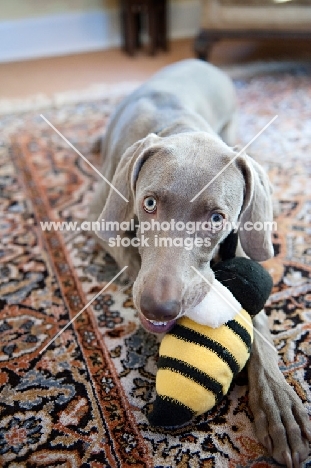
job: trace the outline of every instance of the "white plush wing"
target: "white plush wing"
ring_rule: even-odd
[[[185,315],[194,321],[200,324],[209,326],[213,328],[217,328],[220,326],[233,319],[242,308],[240,303],[236,300],[231,292],[222,284],[218,280],[214,279],[212,287],[208,294],[205,297],[196,307],[188,311]]]

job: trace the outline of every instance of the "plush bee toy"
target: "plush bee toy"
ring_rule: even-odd
[[[271,291],[273,283],[269,274],[261,265],[249,259],[236,257],[219,263],[214,267],[215,278],[212,289],[201,303],[187,315],[178,320],[176,324],[164,337],[160,345],[156,386],[157,395],[153,405],[153,409],[148,418],[151,426],[178,427],[188,422],[195,416],[205,413],[221,401],[222,397],[227,393],[233,378],[245,365],[249,357],[253,338],[252,317],[262,309]]]

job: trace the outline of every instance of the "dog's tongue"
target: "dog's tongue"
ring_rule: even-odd
[[[152,322],[148,320],[140,313],[139,316],[142,324],[144,328],[148,331],[152,333],[156,333],[160,334],[161,333],[165,333],[172,329],[176,322],[176,319],[161,323],[160,322],[156,323]]]

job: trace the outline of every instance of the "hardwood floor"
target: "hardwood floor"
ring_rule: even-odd
[[[126,55],[119,49],[114,49],[97,52],[74,55],[0,64],[0,98],[21,98],[40,93],[51,95],[56,92],[84,89],[92,84],[101,83],[112,83],[133,80],[139,80],[143,81],[163,66],[176,61],[194,56],[193,47],[193,39],[184,39],[170,42],[170,51],[166,53],[162,52],[151,58],[143,51],[133,58]],[[240,63],[263,59],[273,59],[284,57],[291,59],[302,57],[311,57],[311,42],[293,41],[237,41],[221,41],[213,47],[210,61],[217,65]]]

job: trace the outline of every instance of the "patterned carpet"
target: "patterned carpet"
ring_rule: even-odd
[[[57,332],[87,304],[119,270],[112,260],[108,258],[89,234],[81,232],[41,231],[39,221],[84,219],[96,180],[94,171],[34,111],[8,115],[1,118],[0,167],[1,245],[0,254],[0,466],[7,468],[66,467],[150,467],[215,468],[278,467],[256,439],[248,405],[247,376],[243,371],[217,409],[196,419],[194,423],[173,432],[159,432],[149,426],[146,418],[155,394],[155,377],[158,339],[141,328],[131,300],[131,290],[118,279],[43,353],[38,353]],[[311,327],[311,182],[311,83],[308,71],[301,66],[287,72],[266,74],[235,80],[240,103],[240,125],[239,144],[246,144],[276,113],[280,116],[251,147],[250,153],[268,169],[280,204],[277,232],[274,241],[277,256],[266,264],[274,278],[274,288],[267,307],[272,332],[279,352],[281,369],[311,413],[310,331]],[[41,111],[94,165],[98,158],[91,154],[91,143],[104,127],[107,119],[120,97],[117,93],[110,93],[104,98],[50,107]],[[303,466],[311,466],[311,457]]]

